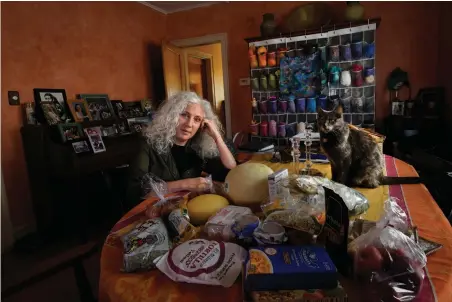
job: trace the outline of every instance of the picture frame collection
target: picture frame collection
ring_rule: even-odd
[[[62,143],[71,142],[75,153],[84,153],[89,152],[98,153],[106,151],[102,137],[120,136],[142,131],[150,122],[152,118],[152,101],[148,99],[144,99],[140,101],[124,102],[121,100],[110,100],[108,94],[79,94],[73,99],[68,99],[64,89],[44,88],[34,88],[34,109],[31,103],[22,106],[24,113],[24,123],[29,124],[45,124],[57,127]],[[93,123],[96,127],[82,127],[97,121],[97,122],[106,121],[106,126],[96,126],[99,124]],[[91,150],[88,145],[88,141],[91,148]]]

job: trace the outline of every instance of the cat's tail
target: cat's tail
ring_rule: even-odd
[[[408,184],[418,184],[422,183],[422,179],[419,177],[393,177],[383,176],[381,180],[381,185],[389,185]]]

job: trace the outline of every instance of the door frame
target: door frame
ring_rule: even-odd
[[[217,107],[217,102],[220,101],[216,99],[215,94],[215,82],[214,75],[213,56],[210,54],[188,48],[184,50],[185,61],[184,59],[186,65],[185,67],[188,73],[188,62],[189,56],[203,60],[208,60],[210,65],[208,78],[209,84],[209,90],[211,90],[207,93],[211,96],[213,102],[214,108],[215,110]],[[190,83],[189,82],[189,76],[186,76],[186,87],[189,87]]]
[[[217,33],[219,34],[214,34],[184,39],[172,40],[171,43],[178,47],[185,48],[217,43],[221,44],[223,72],[223,81],[225,98],[224,100],[225,104],[226,124],[226,134],[227,138],[232,138],[231,115],[230,92],[229,83],[228,60],[228,44],[227,33]]]

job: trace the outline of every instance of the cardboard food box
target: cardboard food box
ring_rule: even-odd
[[[288,290],[294,290],[318,288],[327,289],[333,289],[337,287],[338,281],[338,275],[336,267],[328,255],[325,249],[319,246],[301,246],[278,245],[274,246],[263,246],[250,248],[245,268],[245,287],[248,292],[259,291]]]

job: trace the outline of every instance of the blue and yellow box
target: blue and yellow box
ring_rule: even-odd
[[[299,246],[275,245],[250,248],[248,254],[245,266],[245,284],[247,291],[289,290],[308,289],[335,289],[338,285],[338,273],[334,264],[323,247],[315,246]]]

